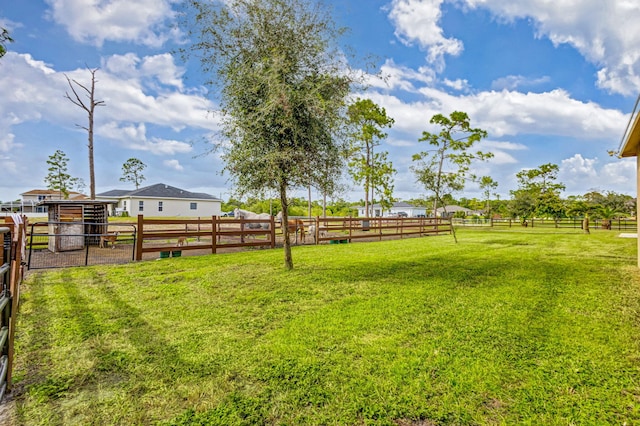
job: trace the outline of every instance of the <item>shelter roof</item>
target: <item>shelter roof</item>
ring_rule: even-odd
[[[618,153],[619,157],[632,157],[638,155],[638,151],[640,144],[640,112],[630,119],[630,120],[621,144],[621,148]]]

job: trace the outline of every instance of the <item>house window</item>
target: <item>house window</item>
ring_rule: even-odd
[[[144,209],[144,201],[139,201],[139,205],[138,209],[139,211],[143,211]]]
[[[193,210],[197,210],[197,204],[196,202],[192,202],[191,204],[190,202],[190,209]]]
[[[163,203],[164,202],[160,201],[158,203],[158,211],[161,212],[163,211]]]
[[[42,201],[46,199],[46,196],[44,195],[38,195],[38,201]]]
[[[123,202],[123,209],[126,210],[127,210],[127,202],[125,199]]]

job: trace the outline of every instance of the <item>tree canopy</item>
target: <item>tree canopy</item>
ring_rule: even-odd
[[[541,217],[551,217],[556,218],[560,217],[564,214],[565,208],[560,196],[560,192],[566,188],[562,183],[557,182],[557,176],[559,169],[558,165],[550,163],[541,165],[537,168],[523,170],[516,174],[519,186],[517,190],[511,191],[512,195],[512,202],[516,207],[513,209],[519,217],[527,218],[534,214]]]
[[[188,33],[196,40],[187,53],[197,55],[210,84],[218,88],[223,140],[219,143],[223,150],[224,170],[229,173],[241,192],[263,193],[269,190],[278,191],[283,211],[283,220],[287,220],[288,192],[291,188],[319,184],[315,170],[343,167],[336,152],[344,149],[338,134],[344,115],[345,103],[353,81],[336,45],[342,30],[335,26],[327,10],[309,0],[229,0],[222,2],[190,0],[185,17]],[[285,267],[293,268],[287,227],[284,227]]]
[[[59,191],[60,199],[68,199],[70,190],[78,183],[79,179],[71,176],[68,172],[68,158],[64,152],[60,150],[56,150],[48,159],[46,162],[48,166],[48,173],[44,180],[47,185],[47,188],[51,190]]]
[[[435,114],[429,122],[440,127],[440,131],[436,133],[424,131],[419,141],[429,143],[434,149],[423,151],[413,156],[414,164],[411,168],[417,179],[424,187],[434,195],[433,212],[434,217],[439,203],[442,204],[442,199],[445,194],[464,189],[467,180],[474,177],[470,172],[470,166],[473,160],[485,160],[492,157],[493,153],[485,153],[481,151],[471,152],[472,146],[487,136],[487,132],[479,128],[472,128],[468,116],[465,112],[453,111],[448,118],[441,114]]]
[[[358,99],[348,107],[349,139],[350,143],[349,150],[349,171],[355,182],[364,186],[365,198],[365,216],[370,216],[369,199],[373,204],[374,190],[380,189],[381,200],[387,204],[392,201],[392,177],[395,172],[390,161],[387,161],[387,152],[375,152],[375,148],[387,135],[382,129],[389,128],[394,124],[394,119],[388,116],[385,109],[379,106],[369,99]]]
[[[130,158],[123,164],[122,168],[123,176],[118,180],[125,182],[130,182],[134,183],[136,190],[137,190],[142,182],[146,179],[142,173],[147,166],[140,160],[136,158]]]

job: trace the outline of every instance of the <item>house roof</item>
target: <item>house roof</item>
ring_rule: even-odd
[[[131,191],[125,190],[111,190],[97,195],[101,197],[114,198],[136,197],[137,198],[166,198],[187,199],[210,200],[220,200],[218,198],[206,193],[198,193],[190,192],[185,190],[161,183],[156,184]]]

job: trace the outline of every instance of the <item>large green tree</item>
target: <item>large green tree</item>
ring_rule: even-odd
[[[48,166],[48,173],[44,180],[47,185],[47,188],[51,190],[59,191],[59,199],[68,199],[70,190],[78,183],[78,178],[72,177],[68,172],[68,158],[64,152],[60,150],[56,150],[48,159],[46,162]]]
[[[350,145],[349,150],[349,171],[355,182],[364,186],[365,196],[365,216],[369,217],[370,212],[369,201],[373,202],[376,186],[382,187],[383,192],[391,187],[390,182],[395,171],[386,159],[386,155],[382,156],[375,152],[375,148],[388,135],[382,130],[392,126],[394,122],[393,118],[387,116],[385,109],[379,106],[369,99],[358,99],[348,107]]]
[[[514,204],[519,206],[516,210],[517,215],[524,218],[534,215],[541,217],[547,217],[560,218],[565,214],[566,208],[560,197],[561,191],[565,189],[564,185],[557,181],[557,175],[559,171],[558,165],[550,163],[541,165],[537,168],[522,170],[516,174],[518,182],[518,190],[511,191]]]
[[[371,203],[376,202],[373,198],[374,194],[377,194],[382,210],[388,211],[393,207],[393,203],[398,200],[393,196],[394,184],[394,178],[396,171],[388,157],[388,152],[384,151],[374,153],[371,185],[373,189]]]
[[[142,174],[143,170],[148,166],[140,160],[136,158],[130,158],[123,164],[122,168],[123,176],[118,180],[125,182],[133,182],[137,191],[140,185],[145,179],[144,175]]]
[[[198,56],[209,83],[216,86],[221,113],[223,158],[226,169],[241,192],[258,193],[274,190],[279,194],[284,220],[288,219],[288,191],[294,188],[305,188],[314,183],[314,171],[327,166],[327,162],[337,157],[331,154],[343,148],[337,134],[353,79],[348,72],[337,45],[342,30],[336,27],[328,11],[310,0],[227,0],[223,2],[212,2],[208,0],[188,0],[184,16],[187,32],[195,41],[187,51]],[[285,268],[292,269],[293,265],[287,227],[283,227]]]
[[[486,203],[485,208],[486,212],[485,213],[485,217],[491,217],[491,196],[493,192],[497,189],[499,183],[489,176],[482,176],[479,181],[480,188],[483,192],[484,198]]]
[[[472,151],[473,146],[487,136],[487,132],[479,128],[472,128],[468,115],[464,112],[454,111],[447,117],[441,114],[436,114],[431,118],[430,123],[440,127],[440,131],[436,133],[424,131],[419,141],[428,143],[434,148],[417,153],[413,157],[414,165],[410,168],[416,177],[417,181],[423,185],[425,189],[433,194],[433,215],[435,216],[438,205],[444,205],[443,199],[444,195],[464,189],[467,180],[475,178],[470,172],[470,166],[474,160],[484,160],[491,158],[493,154],[480,151]]]

